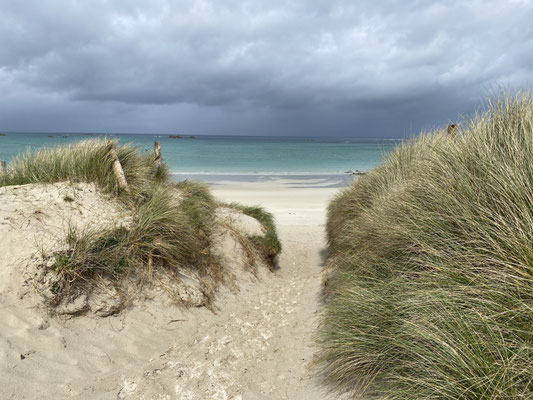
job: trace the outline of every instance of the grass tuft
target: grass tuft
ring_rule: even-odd
[[[486,110],[463,122],[453,136],[441,131],[423,134],[400,145],[381,166],[362,177],[351,187],[341,191],[329,206],[327,231],[330,253],[327,261],[332,273],[327,285],[328,295],[319,330],[320,362],[325,380],[332,390],[371,397],[401,399],[533,399],[533,194],[533,99],[528,92],[513,96],[493,99]]]
[[[262,226],[264,231],[264,235],[257,235],[250,238],[258,248],[263,257],[272,270],[276,267],[278,255],[281,253],[282,247],[277,232],[273,215],[259,206],[247,206],[236,203],[233,203],[225,205],[257,220]]]

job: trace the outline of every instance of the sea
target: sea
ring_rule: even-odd
[[[86,134],[21,133],[5,133],[0,138],[0,159],[9,162],[19,154],[43,147],[55,146],[98,137],[116,138],[121,144],[131,144],[138,147],[141,151],[152,151],[155,140],[161,142],[163,159],[169,166],[172,173],[177,180],[189,178],[210,182],[227,180],[246,181],[258,181],[280,177],[296,177],[305,179],[328,178],[340,179],[345,183],[350,181],[352,172],[359,171],[367,171],[379,165],[389,152],[403,140],[399,138],[378,139],[372,138],[295,137],[225,136],[195,135],[174,135],[152,134],[122,134],[118,135]]]

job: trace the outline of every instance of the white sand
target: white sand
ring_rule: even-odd
[[[216,187],[214,193],[219,199],[262,206],[274,214],[283,246],[279,270],[274,273],[259,268],[258,279],[242,279],[240,292],[234,295],[228,291],[217,301],[218,312],[214,313],[204,308],[194,308],[187,312],[167,305],[160,299],[138,304],[117,316],[102,318],[93,316],[62,320],[47,317],[44,311],[31,306],[31,294],[19,299],[13,262],[32,254],[31,233],[17,240],[28,240],[28,254],[11,254],[9,249],[14,248],[11,222],[2,224],[7,215],[11,215],[14,210],[5,210],[6,200],[0,187],[0,314],[3,322],[0,328],[0,399],[68,398],[93,399],[323,399],[325,395],[314,380],[312,333],[316,325],[324,248],[324,226],[326,204],[337,189],[314,187],[299,188],[301,181],[275,181],[258,183],[228,183]],[[29,219],[28,214],[40,199],[33,199],[24,208],[21,223]],[[239,221],[249,229],[256,229],[250,221]]]

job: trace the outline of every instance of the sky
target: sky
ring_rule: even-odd
[[[533,0],[434,1],[412,0],[296,0],[292,1],[266,0],[149,0],[0,0],[0,131],[211,134],[242,135],[402,137],[454,122],[478,109],[485,97],[496,89],[531,87],[533,72]]]

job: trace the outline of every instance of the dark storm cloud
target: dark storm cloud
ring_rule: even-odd
[[[0,130],[85,130],[158,131],[185,129],[196,133],[401,135],[458,118],[458,114],[471,112],[488,90],[499,84],[517,87],[531,82],[533,75],[533,6],[530,0],[500,1],[291,1],[137,1],[133,0],[105,1],[28,0],[24,2],[0,0],[0,91]]]

